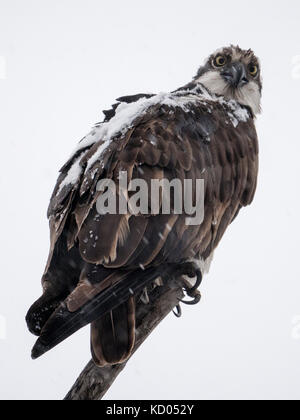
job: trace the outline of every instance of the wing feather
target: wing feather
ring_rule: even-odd
[[[95,189],[97,182],[105,176],[116,180],[120,170],[127,171],[129,175],[129,180],[138,177],[143,178],[150,184],[151,178],[156,178],[157,167],[164,168],[163,175],[169,179],[176,178],[183,180],[191,175],[193,180],[197,177],[205,179],[205,208],[206,220],[197,233],[199,243],[205,241],[211,252],[215,247],[214,239],[221,237],[218,227],[223,233],[225,221],[229,224],[240,207],[251,203],[255,189],[257,173],[257,139],[252,119],[241,123],[236,128],[227,121],[217,105],[213,111],[197,107],[192,114],[187,114],[182,108],[176,108],[175,112],[167,108],[156,107],[148,115],[141,118],[128,130],[111,143],[102,156],[91,165],[80,180],[81,184],[76,184],[72,190],[66,189],[60,199],[60,208],[56,197],[52,198],[50,217],[60,221],[55,226],[59,237],[67,217],[74,214],[77,227],[73,231],[71,244],[79,240],[82,258],[88,262],[101,263],[110,261],[113,265],[116,258],[121,264],[133,260],[134,252],[145,246],[141,244],[143,236],[147,240],[147,231],[151,231],[155,228],[144,221],[141,235],[137,238],[137,227],[141,224],[142,217],[130,217],[130,229],[123,246],[119,246],[119,240],[122,236],[123,217],[107,215],[95,226],[97,215],[95,211],[96,194]],[[80,158],[83,169],[104,142],[100,139]],[[96,230],[102,246],[94,245],[86,246],[82,242],[87,239],[88,232]],[[182,223],[172,222],[179,242],[186,229]],[[162,231],[164,221],[156,218],[157,230]],[[158,252],[153,252],[147,263],[152,264]],[[67,171],[72,165],[71,160],[63,170]],[[166,238],[157,242],[157,247],[166,241]],[[124,250],[128,244],[128,256]],[[60,184],[66,175],[62,174]],[[131,243],[137,242],[135,249]],[[118,260],[118,252],[122,255]]]
[[[193,258],[205,260],[210,258],[227,228],[243,206],[249,205],[253,199],[256,187],[258,167],[258,147],[256,131],[252,117],[233,123],[228,116],[233,110],[219,101],[206,99],[183,106],[174,107],[166,104],[156,104],[149,108],[146,113],[137,116],[129,127],[115,134],[109,143],[103,138],[97,138],[97,130],[81,143],[72,157],[62,169],[50,203],[48,214],[50,219],[51,245],[49,258],[44,277],[45,289],[55,290],[58,280],[60,293],[63,297],[70,294],[66,301],[68,308],[77,310],[99,294],[113,286],[115,278],[117,282],[125,281],[127,274],[139,268],[156,267],[161,264],[176,263]],[[171,200],[171,214],[133,214],[99,215],[96,208],[97,201],[102,193],[96,189],[98,182],[105,178],[119,182],[119,171],[127,171],[128,182],[139,177],[150,187],[152,179],[193,179],[203,179],[205,188],[204,207],[205,215],[203,223],[197,227],[185,224],[186,214],[174,214],[174,200]],[[61,259],[60,267],[67,262],[70,266],[80,258],[80,267],[75,271],[78,275],[78,281],[66,282],[67,293],[61,293],[61,276],[55,272],[55,258],[59,254]],[[114,118],[119,105],[107,113],[106,120]],[[46,327],[56,322],[54,318]],[[159,208],[163,205],[159,196]],[[101,353],[100,345],[98,358]]]

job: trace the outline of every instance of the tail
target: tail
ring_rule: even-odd
[[[107,365],[112,365],[121,363],[127,360],[133,349],[135,342],[135,302],[133,296],[127,302],[122,304],[91,324],[91,350],[93,359],[96,365],[100,367]]]
[[[129,273],[119,273],[119,281],[99,292],[99,285],[79,285],[73,293],[80,305],[69,297],[59,305],[43,327],[40,336],[32,350],[32,358],[36,359],[53,348],[81,328],[91,323],[91,342],[93,358],[100,366],[119,363],[127,359],[131,352],[134,345],[135,315],[134,296],[142,292],[145,287],[153,282],[159,277],[163,278],[171,273],[168,265],[158,267],[154,267],[144,270],[140,269]]]

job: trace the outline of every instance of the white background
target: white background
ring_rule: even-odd
[[[262,61],[264,80],[263,113],[257,122],[260,144],[260,167],[259,186],[254,204],[243,212],[229,229],[216,254],[211,270],[202,287],[203,299],[199,307],[183,307],[184,315],[179,321],[171,314],[133,358],[106,396],[111,399],[300,399],[300,355],[299,182],[299,137],[300,51],[300,1],[253,0],[249,2],[233,1],[165,0],[161,1],[31,0],[0,0],[0,142],[1,239],[0,354],[0,399],[62,399],[90,357],[88,328],[81,331],[37,361],[30,361],[30,351],[35,339],[26,329],[24,317],[29,306],[41,294],[40,279],[47,258],[49,241],[46,209],[58,171],[76,144],[102,116],[101,110],[109,107],[117,96],[142,92],[156,92],[172,90],[190,81],[203,59],[217,48],[233,43],[245,48],[253,48]]]

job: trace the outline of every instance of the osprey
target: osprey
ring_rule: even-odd
[[[105,117],[79,144],[62,169],[51,199],[48,214],[50,223],[51,243],[48,261],[42,278],[43,295],[30,309],[26,318],[29,330],[39,337],[32,351],[32,357],[37,358],[87,324],[91,324],[91,348],[94,361],[99,366],[116,364],[127,360],[133,349],[135,341],[135,307],[138,299],[146,300],[147,290],[167,281],[173,276],[184,279],[184,275],[197,278],[194,285],[184,280],[184,290],[198,302],[199,298],[198,286],[224,233],[241,209],[252,202],[256,190],[258,167],[258,144],[254,118],[260,111],[262,85],[260,64],[253,52],[232,46],[219,50],[210,56],[190,83],[171,93],[143,94],[119,98],[109,111],[104,111]],[[120,172],[127,174],[128,182],[141,178],[148,185],[154,180],[204,180],[204,220],[197,225],[186,223],[187,213],[177,214],[174,210],[174,199],[170,200],[171,208],[168,214],[161,212],[162,200],[160,195],[157,212],[149,210],[148,214],[127,212],[113,214],[98,212],[97,201],[106,193],[97,187],[102,179],[111,180],[118,186]],[[121,200],[122,191],[117,193],[117,199]]]

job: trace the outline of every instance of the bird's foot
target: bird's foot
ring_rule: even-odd
[[[198,289],[202,282],[202,273],[200,269],[195,264],[191,262],[187,262],[179,266],[180,280],[182,286],[187,296],[192,298],[192,300],[180,300],[180,302],[189,305],[194,305],[199,303],[201,299],[201,294]],[[196,278],[195,284],[192,287],[189,280],[188,280],[183,276],[186,276],[192,279]]]

